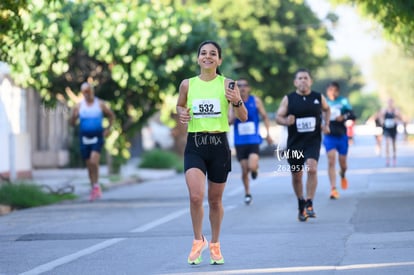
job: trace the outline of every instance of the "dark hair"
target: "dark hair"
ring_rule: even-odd
[[[197,58],[200,55],[201,49],[204,45],[211,44],[215,47],[217,48],[219,58],[221,59],[222,57],[222,50],[219,44],[216,42],[212,40],[205,40],[199,45],[197,53]],[[220,75],[221,74],[218,67],[216,69],[216,73]]]
[[[340,86],[338,82],[334,81],[330,82],[327,86],[328,87],[334,87],[339,91],[340,90]]]
[[[309,77],[312,78],[312,76],[309,70],[305,68],[301,68],[297,69],[294,75],[294,78],[295,80],[298,74],[304,72],[309,74],[307,75],[311,76]]]

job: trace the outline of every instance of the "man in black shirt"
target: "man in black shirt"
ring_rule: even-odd
[[[296,91],[284,96],[276,114],[276,122],[281,125],[288,126],[287,150],[283,155],[287,160],[289,164],[289,169],[292,175],[292,183],[295,194],[298,199],[299,212],[298,217],[299,221],[306,221],[308,217],[316,217],[313,207],[313,200],[317,185],[317,167],[319,158],[321,143],[321,129],[325,133],[329,133],[329,125],[330,109],[324,96],[311,90],[312,80],[310,72],[305,69],[300,69],[295,73],[294,84]],[[307,199],[305,200],[303,188],[303,171],[307,172],[306,193]],[[324,122],[322,125],[322,117]]]

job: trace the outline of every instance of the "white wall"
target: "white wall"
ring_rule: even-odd
[[[13,181],[18,174],[30,175],[32,167],[31,162],[30,138],[27,132],[26,113],[26,95],[24,90],[14,85],[8,74],[9,72],[7,66],[0,62],[0,136],[0,174],[8,174]],[[11,142],[13,139],[14,148],[11,148],[12,146]]]
[[[10,164],[9,159],[9,141],[11,130],[6,112],[3,104],[1,100],[0,101],[0,174],[7,173],[9,172],[9,168]]]

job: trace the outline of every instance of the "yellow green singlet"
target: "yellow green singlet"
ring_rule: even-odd
[[[225,96],[225,87],[224,85],[226,77],[219,75],[216,78],[210,81],[203,81],[198,76],[189,79],[189,87],[187,97],[187,105],[190,110],[191,119],[188,125],[188,132],[229,132],[228,113],[229,104]]]

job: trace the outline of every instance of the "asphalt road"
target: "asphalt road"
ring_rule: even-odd
[[[350,150],[348,178],[351,186],[345,191],[340,190],[341,198],[335,201],[329,199],[329,186],[326,168],[326,156],[322,154],[320,160],[319,184],[314,204],[317,218],[302,222],[297,222],[297,202],[292,191],[289,174],[280,170],[283,163],[272,157],[261,158],[259,177],[252,184],[253,203],[249,207],[244,204],[239,165],[235,160],[224,196],[225,215],[222,227],[221,244],[226,263],[221,266],[209,266],[209,254],[205,252],[203,262],[197,266],[189,266],[186,261],[192,242],[191,222],[188,209],[188,195],[183,175],[177,175],[165,180],[154,180],[111,189],[104,193],[104,199],[90,204],[86,197],[74,202],[14,212],[0,218],[0,274],[69,274],[230,274],[414,274],[414,146],[400,141],[398,149],[399,159],[396,167],[385,167],[385,159],[374,155],[374,137],[360,136]],[[207,239],[211,237],[206,206],[204,230]]]

